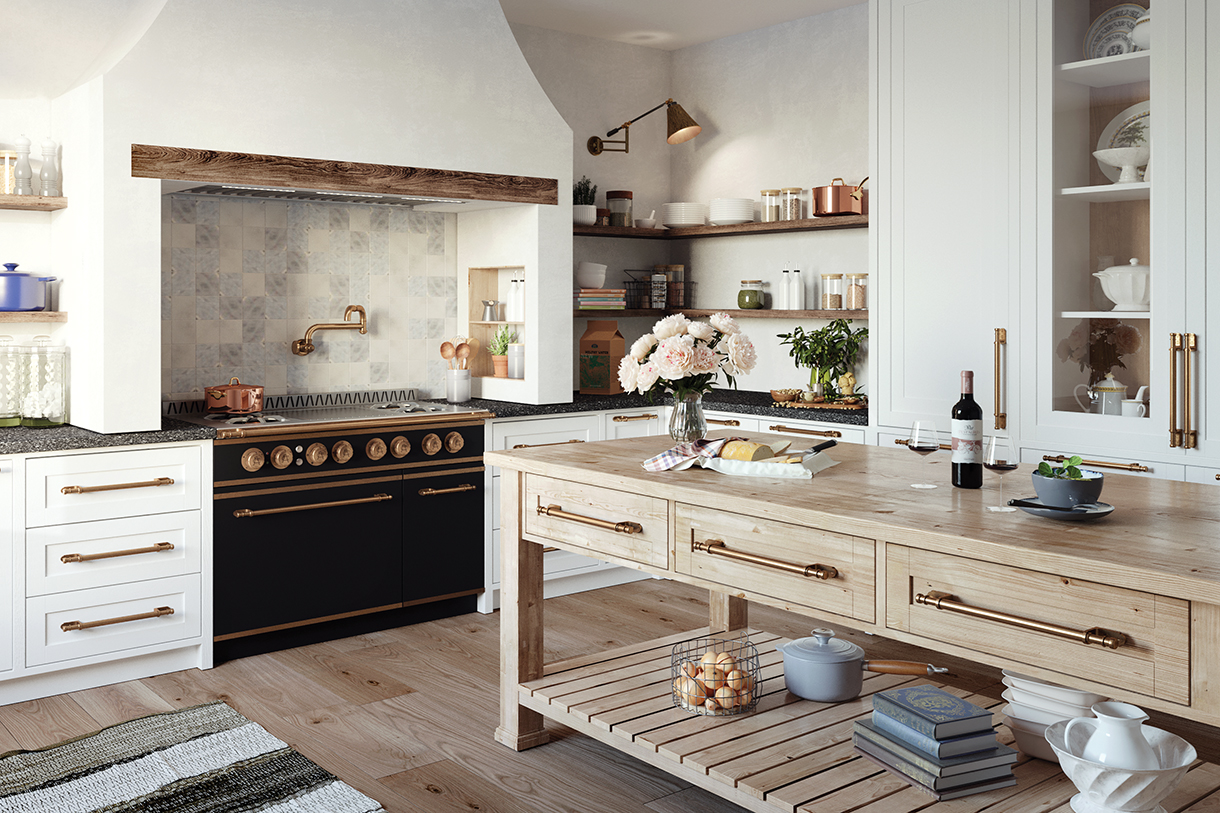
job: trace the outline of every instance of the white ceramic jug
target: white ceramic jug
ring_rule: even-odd
[[[1107,373],[1104,380],[1097,383],[1091,387],[1083,384],[1077,386],[1074,391],[1074,395],[1082,411],[1113,415],[1121,415],[1121,401],[1126,398],[1127,387],[1115,379],[1111,373]],[[1080,396],[1082,388],[1087,393],[1089,402],[1087,406]]]
[[[1155,770],[1161,768],[1158,756],[1143,733],[1142,724],[1149,716],[1136,706],[1115,701],[1105,701],[1094,704],[1091,708],[1097,719],[1084,717],[1071,719],[1064,730],[1064,740],[1068,743],[1071,729],[1077,724],[1086,723],[1093,725],[1094,729],[1079,757],[1111,767],[1128,770]]]

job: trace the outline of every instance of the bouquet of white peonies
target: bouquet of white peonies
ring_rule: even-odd
[[[693,394],[705,394],[711,390],[718,374],[722,372],[730,385],[736,386],[734,376],[748,373],[756,366],[757,356],[753,345],[728,313],[718,313],[711,316],[708,323],[691,321],[681,314],[667,316],[656,323],[651,333],[644,335],[634,343],[629,354],[621,360],[618,375],[624,390],[647,394],[651,400],[658,394],[672,393],[677,400],[682,400]]]

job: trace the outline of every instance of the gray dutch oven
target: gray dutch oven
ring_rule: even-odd
[[[923,663],[903,661],[865,661],[863,648],[848,641],[834,637],[835,633],[829,629],[819,628],[812,630],[812,637],[795,640],[777,647],[783,653],[785,682],[789,691],[805,699],[821,702],[840,702],[856,698],[861,692],[864,671],[912,675],[929,675],[947,672],[946,668]]]
[[[57,279],[52,276],[42,276],[16,271],[18,263],[4,263],[5,271],[0,271],[0,311],[8,312],[21,311],[41,311],[47,307],[47,283]]]

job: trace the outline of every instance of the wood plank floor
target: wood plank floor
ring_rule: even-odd
[[[40,747],[140,715],[222,699],[394,813],[413,811],[511,813],[577,811],[596,813],[740,813],[743,809],[585,736],[551,722],[552,743],[519,754],[495,742],[493,732],[497,724],[499,615],[472,614],[229,662],[207,671],[194,670],[0,707],[0,751]],[[549,662],[640,642],[707,624],[706,593],[677,583],[647,580],[546,601],[546,657]],[[997,670],[843,629],[840,634],[862,645],[870,657],[925,660],[949,667],[954,675],[943,682],[994,697],[1002,690]],[[786,637],[804,637],[816,623],[795,614],[753,606],[750,626]],[[1215,732],[1158,715],[1152,722],[1188,737],[1207,761],[1220,761]]]

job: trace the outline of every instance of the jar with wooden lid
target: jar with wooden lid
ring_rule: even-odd
[[[781,216],[781,194],[779,189],[765,189],[761,191],[761,222],[776,222],[780,220]]]
[[[610,221],[608,225],[629,227],[634,225],[633,216],[633,191],[617,190],[606,192],[607,205],[610,211]]]
[[[843,309],[843,273],[822,273],[821,278],[822,291],[821,310],[838,310]]]
[[[802,188],[785,188],[781,190],[781,214],[780,219],[784,221],[789,221],[802,219],[802,202],[801,197],[803,190]]]
[[[742,280],[737,302],[739,309],[758,309],[763,307],[763,293],[762,289],[763,285],[761,280]]]
[[[846,290],[845,307],[849,310],[864,310],[868,308],[867,299],[868,273],[863,273],[846,275]]]

